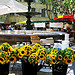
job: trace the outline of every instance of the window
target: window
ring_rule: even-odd
[[[35,12],[35,8],[31,8],[31,12]]]
[[[10,16],[14,16],[14,13],[10,13]]]
[[[35,8],[31,8],[31,12],[35,12]],[[33,18],[35,16],[34,14]]]
[[[42,9],[42,13],[41,17],[45,17],[45,9]]]

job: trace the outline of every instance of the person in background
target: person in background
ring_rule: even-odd
[[[67,26],[65,24],[63,29],[65,33],[67,30]]]
[[[23,23],[22,30],[26,30],[26,28],[24,24]]]
[[[18,26],[18,30],[21,30],[20,25]]]
[[[0,30],[4,30],[4,28],[1,24],[0,26]]]
[[[13,24],[10,28],[10,30],[14,30]]]

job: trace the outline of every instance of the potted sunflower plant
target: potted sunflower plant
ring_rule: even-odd
[[[22,63],[22,74],[24,75],[28,75],[32,74],[33,75],[37,75],[37,71],[42,67],[42,65],[38,66],[38,62],[39,62],[41,58],[42,60],[45,59],[44,56],[45,58],[44,54],[46,53],[43,53],[44,50],[40,44],[37,43],[33,46],[25,45],[20,48],[18,47],[14,49],[16,50],[18,54],[18,58],[21,59]]]
[[[9,62],[15,62],[17,58],[13,55],[15,55],[14,49],[12,49],[12,47],[6,42],[0,45],[0,75],[8,75],[9,73]]]
[[[63,50],[52,49],[50,48],[46,57],[46,62],[49,66],[52,65],[52,75],[66,75],[67,71],[68,64],[72,64],[75,60],[74,50],[70,48]]]

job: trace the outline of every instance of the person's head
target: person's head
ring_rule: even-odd
[[[20,24],[18,27],[20,28]]]

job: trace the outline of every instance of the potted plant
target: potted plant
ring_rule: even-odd
[[[16,61],[16,57],[13,55],[15,54],[14,51],[10,45],[6,42],[0,45],[0,75],[8,75],[9,73],[9,62],[15,62]]]
[[[68,64],[72,64],[75,60],[74,54],[74,50],[69,48],[64,50],[51,49],[51,47],[47,54],[46,59],[46,63],[50,65],[48,66],[52,65],[52,75],[66,75]]]
[[[32,75],[37,75],[37,71],[38,71],[38,61],[36,60],[36,62],[34,61],[34,58],[32,58],[32,61],[31,58],[34,55],[35,56],[38,49],[41,49],[42,48],[42,46],[40,46],[41,45],[36,43],[33,47],[29,46],[29,45],[24,45],[24,46],[22,46],[21,48],[20,47],[17,47],[15,49],[17,51],[18,57],[19,59],[21,59],[22,62],[22,73],[23,75],[29,75],[32,74]],[[37,57],[36,57],[37,60]],[[30,61],[31,61],[31,62]],[[34,61],[34,62],[33,61]],[[32,62],[33,62],[33,63]],[[33,64],[34,63],[34,64]],[[41,66],[40,67],[41,67]],[[40,68],[39,69],[40,69]]]

